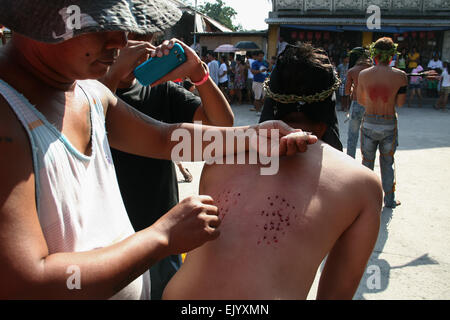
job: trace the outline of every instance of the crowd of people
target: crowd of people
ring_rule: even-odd
[[[229,103],[241,105],[246,102],[255,106],[250,111],[256,111],[259,116],[262,108],[264,95],[263,84],[265,80],[270,74],[276,62],[276,57],[272,57],[269,62],[266,60],[264,51],[259,50],[257,51],[249,51],[245,56],[232,54],[221,54],[218,61],[215,53],[211,51],[207,53],[203,60],[208,63],[209,70],[212,78],[222,91]]]
[[[415,98],[417,97],[419,107],[423,107],[423,100],[425,97],[435,100],[433,107],[439,110],[447,111],[447,106],[450,87],[449,66],[449,61],[442,62],[438,53],[434,53],[433,58],[425,63],[421,55],[414,46],[410,51],[403,46],[393,57],[389,64],[390,66],[401,70],[412,75],[409,77],[407,106],[412,108]],[[340,89],[337,93],[339,97],[341,111],[349,112],[349,101],[351,100],[345,90],[345,84],[347,81],[347,75],[349,68],[349,59],[347,54],[337,66],[336,69],[343,83]],[[432,78],[425,78],[419,74],[427,71],[434,71],[440,76]]]

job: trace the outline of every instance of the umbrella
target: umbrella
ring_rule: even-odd
[[[251,41],[240,41],[234,46],[237,48],[243,50],[254,50],[259,49],[258,45],[255,43]]]
[[[214,52],[219,53],[228,53],[238,51],[239,49],[230,44],[224,44],[222,45],[221,45],[214,50]]]

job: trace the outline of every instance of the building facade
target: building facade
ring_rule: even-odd
[[[272,0],[273,8],[266,20],[269,26],[268,37],[268,55],[275,55],[280,38],[289,43],[294,43],[298,41],[308,41],[329,51],[336,64],[345,56],[348,50],[356,46],[367,45],[383,36],[390,36],[398,43],[400,49],[405,48],[409,50],[415,47],[421,52],[424,64],[435,54],[439,54],[442,59],[450,61],[450,0]]]

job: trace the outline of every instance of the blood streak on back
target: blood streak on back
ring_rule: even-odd
[[[379,86],[373,86],[369,88],[369,95],[371,100],[373,101],[377,101],[380,99],[385,103],[386,103],[390,100],[389,99],[391,92],[388,86],[383,86],[377,85]]]

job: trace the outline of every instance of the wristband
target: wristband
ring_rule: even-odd
[[[203,68],[206,70],[206,73],[203,79],[198,82],[193,82],[193,84],[197,87],[203,85],[208,80],[210,75],[208,67],[205,63],[202,63]]]

